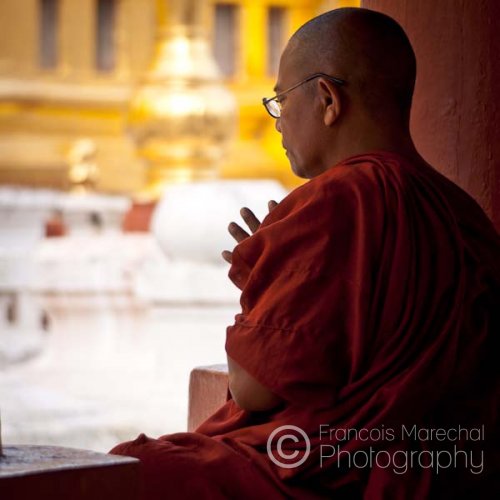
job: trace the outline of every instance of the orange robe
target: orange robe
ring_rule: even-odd
[[[347,159],[293,191],[266,217],[258,231],[235,248],[229,276],[241,290],[241,312],[227,331],[226,351],[236,362],[285,401],[275,411],[247,413],[230,400],[193,433],[178,433],[154,439],[141,435],[136,440],[118,445],[110,452],[135,456],[143,461],[145,499],[176,498],[211,499],[346,498],[358,499],[493,498],[499,491],[499,454],[493,445],[498,438],[499,376],[497,359],[500,328],[500,238],[481,208],[462,190],[426,164],[415,165],[395,153],[375,152]],[[278,427],[291,425],[300,428],[288,430],[280,445]],[[454,457],[453,466],[439,467],[438,458]],[[432,437],[432,430],[441,429],[447,439]]]

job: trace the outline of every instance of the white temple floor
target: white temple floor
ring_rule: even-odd
[[[238,307],[190,307],[174,306],[145,310],[121,309],[115,310],[95,304],[88,308],[67,309],[54,317],[41,354],[32,360],[11,365],[0,373],[0,404],[3,444],[48,444],[106,451],[119,442],[135,438],[141,431],[152,437],[186,430],[189,374],[194,367],[226,362],[224,347],[226,326],[232,323]]]

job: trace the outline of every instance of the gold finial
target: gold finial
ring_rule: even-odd
[[[207,5],[206,0],[171,1],[159,5],[160,28],[152,65],[133,96],[129,109],[128,128],[137,148],[138,154],[146,162],[148,179],[147,192],[150,197],[158,199],[167,183],[216,178],[218,166],[228,143],[234,135],[236,119],[236,106],[234,97],[221,83],[219,72],[204,33]]]

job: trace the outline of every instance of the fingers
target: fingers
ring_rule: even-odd
[[[259,220],[251,210],[247,207],[243,207],[240,211],[241,216],[249,228],[252,234],[257,231],[261,224]],[[235,222],[231,222],[228,227],[228,230],[232,237],[239,243],[244,240],[251,235]],[[271,199],[268,203],[269,213],[279,204],[275,201]],[[222,253],[224,260],[230,263],[231,261],[229,255],[225,254],[224,252],[231,253],[227,251],[225,251]]]
[[[232,263],[232,252],[228,251],[229,250],[224,250],[221,255],[224,260],[230,264]]]
[[[270,200],[268,203],[268,208],[269,212],[273,212],[271,211],[279,204],[274,200]]]
[[[260,222],[255,215],[251,210],[245,207],[243,207],[240,211],[240,215],[241,215],[243,219],[250,229],[252,233],[255,233],[259,227],[260,226]]]
[[[250,229],[252,233],[255,233],[260,226],[261,222],[249,208],[244,207],[240,210],[240,214],[243,219]],[[279,204],[275,201],[271,199],[268,203],[268,207],[269,213]]]
[[[231,235],[238,243],[249,237],[250,235],[243,229],[237,224],[235,222],[231,222],[228,227],[228,230]]]

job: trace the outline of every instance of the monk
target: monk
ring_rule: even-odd
[[[248,208],[241,210],[250,232],[233,222],[228,229],[239,244],[222,255],[231,265],[228,277],[241,289],[241,311],[227,330],[227,346],[230,399],[193,433],[182,432],[153,439],[142,434],[133,441],[117,445],[110,453],[137,456],[142,462],[144,499],[416,499],[499,498],[499,426],[500,238],[486,215],[470,196],[427,164],[416,150],[408,128],[416,71],[415,54],[402,28],[390,17],[365,9],[344,8],[328,12],[308,22],[293,35],[282,56],[274,96],[262,101],[275,122],[294,173],[308,180],[279,203],[270,202],[270,212],[261,223]]]

